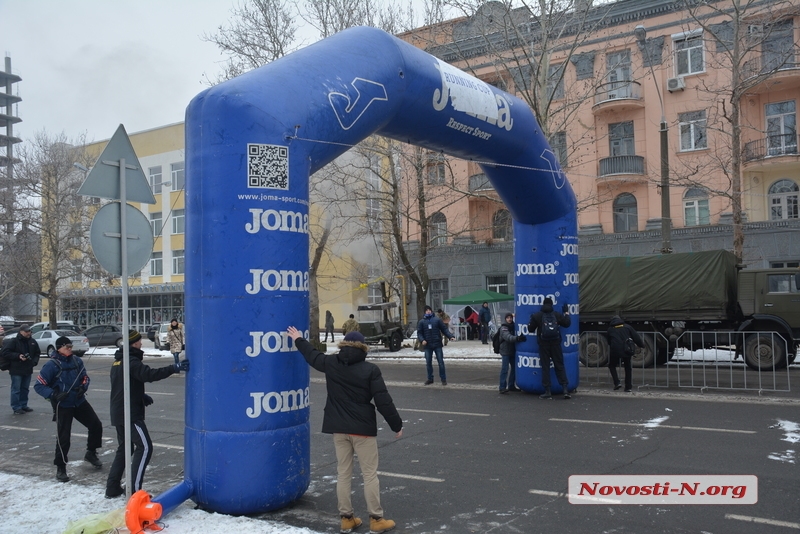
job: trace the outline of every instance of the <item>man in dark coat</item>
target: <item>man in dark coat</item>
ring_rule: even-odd
[[[348,533],[359,527],[363,522],[355,516],[351,500],[351,487],[353,456],[357,455],[364,482],[364,494],[370,518],[371,533],[385,533],[395,527],[395,522],[384,518],[380,498],[380,487],[377,475],[378,467],[377,424],[375,409],[381,414],[399,439],[402,435],[402,421],[388,392],[379,368],[374,364],[366,361],[367,346],[363,335],[358,332],[349,332],[339,344],[340,352],[333,354],[326,354],[314,349],[295,327],[290,326],[287,330],[295,345],[311,367],[325,374],[326,378],[327,395],[322,428],[322,432],[332,434],[337,458],[337,494],[342,533]]]
[[[433,309],[429,306],[424,307],[425,312],[423,318],[419,321],[417,331],[417,337],[424,349],[426,362],[427,378],[425,385],[433,384],[433,375],[432,358],[434,351],[436,355],[440,378],[443,385],[447,385],[447,381],[443,356],[443,351],[442,334],[451,341],[455,338],[441,319],[433,314]]]
[[[188,371],[190,362],[186,359],[179,363],[153,369],[143,363],[142,338],[138,331],[130,329],[128,337],[130,362],[130,413],[131,427],[129,436],[132,446],[132,463],[127,479],[132,494],[141,489],[144,474],[153,452],[153,445],[145,421],[145,407],[153,404],[153,399],[145,393],[145,383],[159,381],[181,371]],[[125,469],[125,441],[123,348],[115,352],[115,360],[111,367],[110,375],[111,381],[110,408],[111,424],[117,429],[118,447],[107,479],[106,498],[113,498],[123,495],[125,491],[121,486],[122,475]]]
[[[492,314],[487,302],[483,302],[479,312],[479,318],[481,330],[480,333],[480,337],[483,344],[488,344],[489,328],[489,324],[492,319]]]
[[[38,364],[40,356],[40,349],[36,341],[32,337],[30,325],[24,324],[20,328],[17,336],[5,339],[0,350],[0,359],[5,360],[11,379],[11,390],[10,403],[14,414],[21,415],[33,411],[28,405],[29,390],[33,369]]]
[[[542,381],[545,391],[539,398],[546,399],[552,399],[550,388],[551,384],[550,363],[552,361],[556,376],[563,389],[565,399],[571,399],[564,363],[562,347],[562,338],[559,330],[557,337],[553,339],[547,339],[547,333],[543,332],[543,323],[550,323],[550,319],[554,317],[556,323],[561,327],[567,328],[572,323],[568,311],[568,306],[565,302],[562,308],[562,313],[554,312],[553,301],[550,297],[545,297],[540,311],[531,315],[528,327],[529,332],[536,330],[540,354],[540,361]]]
[[[623,322],[620,316],[616,315],[611,318],[610,325],[607,331],[607,336],[609,347],[609,369],[614,385],[614,390],[620,389],[620,381],[616,370],[622,360],[625,372],[625,392],[632,392],[632,371],[631,356],[625,354],[624,348],[626,339],[631,338],[639,348],[644,348],[643,342],[637,331],[631,326]]]
[[[499,394],[505,394],[511,391],[520,391],[516,386],[516,342],[526,342],[526,335],[516,335],[516,329],[513,313],[509,312],[505,314],[505,322],[500,328],[498,334],[500,337],[500,346],[499,348],[502,362],[501,367],[499,390]]]
[[[54,411],[54,419],[57,423],[57,439],[54,463],[57,467],[56,479],[60,482],[68,482],[70,479],[65,470],[71,445],[71,429],[74,418],[88,429],[87,448],[84,459],[98,469],[102,468],[102,462],[97,458],[96,450],[102,446],[102,424],[85,395],[89,387],[90,381],[81,358],[72,354],[72,342],[67,336],[60,336],[55,343],[56,351],[50,354],[50,358],[41,369],[34,387],[35,391],[43,397],[50,400]]]

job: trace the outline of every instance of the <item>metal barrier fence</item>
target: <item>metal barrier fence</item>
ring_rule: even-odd
[[[632,359],[634,388],[680,388],[742,390],[785,392],[790,391],[790,367],[785,364],[787,352],[785,339],[776,332],[721,332],[684,331],[673,345],[697,348],[675,348],[669,359],[667,339],[659,332],[639,332],[645,345]],[[601,387],[613,387],[608,367],[609,350],[605,332],[589,331],[581,333],[580,339],[581,383]],[[624,370],[621,364],[618,373],[620,380],[624,380]],[[747,365],[745,359],[758,368],[754,369]],[[778,358],[777,363],[773,358],[774,353]]]

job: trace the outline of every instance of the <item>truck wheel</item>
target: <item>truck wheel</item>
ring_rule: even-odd
[[[655,363],[655,357],[656,351],[651,338],[646,336],[642,336],[645,347],[640,349],[637,345],[636,353],[631,357],[631,363],[633,368],[647,368],[652,367]]]
[[[392,352],[396,352],[400,350],[402,346],[403,337],[400,331],[396,331],[390,336],[389,349]]]
[[[746,337],[745,343],[744,358],[747,365],[751,368],[757,371],[765,371],[775,369],[780,369],[786,366],[786,347],[783,339],[774,334],[751,334]]]
[[[586,367],[604,367],[608,365],[609,357],[609,349],[607,341],[604,335],[596,332],[585,332],[580,334],[579,349],[579,361]]]

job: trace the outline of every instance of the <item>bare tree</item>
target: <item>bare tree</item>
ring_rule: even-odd
[[[75,140],[67,139],[63,134],[51,136],[44,132],[40,132],[20,150],[20,163],[16,166],[15,179],[17,187],[17,214],[21,226],[39,238],[41,256],[30,256],[26,254],[12,254],[7,267],[22,289],[39,294],[48,300],[50,312],[49,317],[51,326],[56,327],[58,297],[70,281],[80,281],[88,253],[89,216],[85,202],[77,193],[84,175],[74,167],[74,163],[89,164],[84,137]]]

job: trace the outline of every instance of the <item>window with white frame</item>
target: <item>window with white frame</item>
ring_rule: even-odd
[[[706,110],[679,113],[680,144],[681,151],[689,151],[703,149],[707,148],[706,117]]]
[[[486,275],[486,282],[487,290],[492,291],[499,293],[505,294],[509,294],[508,275]]]
[[[429,220],[429,226],[430,246],[436,246],[445,245],[447,241],[446,232],[447,234],[447,220],[445,215],[440,212],[437,212],[432,215]]]
[[[798,199],[800,195],[800,189],[796,183],[789,179],[782,179],[771,185],[769,189],[770,220],[774,220],[797,219],[799,215],[798,210]]]
[[[172,191],[178,191],[183,190],[185,186],[185,166],[184,162],[179,162],[177,163],[171,164],[171,175]]]
[[[698,188],[690,188],[685,192],[683,201],[684,209],[684,223],[686,227],[691,226],[706,225],[710,224],[710,218],[708,196],[705,190]]]
[[[430,279],[429,296],[431,305],[434,310],[443,309],[444,303],[445,300],[449,299],[449,283],[448,279]],[[456,324],[455,319],[451,323]]]
[[[185,270],[185,250],[175,250],[172,254],[172,274],[184,274]]]
[[[767,148],[769,156],[780,156],[788,154],[796,154],[798,150],[796,104],[794,100],[770,103],[765,105],[765,117],[767,128]]]
[[[185,210],[183,209],[173,210],[172,217],[172,234],[185,234]]]
[[[426,169],[427,183],[431,185],[440,185],[445,184],[446,178],[446,169],[444,156],[440,154],[429,154],[428,163]]]
[[[149,179],[151,188],[153,193],[157,194],[162,192],[162,166],[149,167]]]
[[[163,276],[163,252],[152,252],[151,256],[150,265],[150,276]]]
[[[513,229],[512,220],[509,211],[506,209],[498,209],[493,216],[493,220],[492,235],[493,239],[502,239],[509,242],[513,238],[512,227]]]
[[[776,261],[774,262],[770,262],[770,268],[796,268],[800,267],[800,261]]]
[[[558,161],[562,168],[563,168],[568,166],[567,153],[567,140],[565,131],[561,131],[551,134],[550,143],[552,149],[555,154]]]
[[[635,155],[634,130],[634,125],[633,121],[627,121],[623,122],[609,124],[608,128],[609,134],[609,146],[610,156],[614,156]]]
[[[369,283],[367,290],[367,296],[368,304],[377,304],[383,302],[383,293],[380,281],[379,282]],[[369,265],[368,271],[369,281],[380,280],[382,280],[380,270],[377,265]]]
[[[547,95],[554,100],[563,99],[565,95],[563,70],[566,63],[561,63],[559,64],[552,64],[548,67],[547,90]]]
[[[613,203],[613,212],[614,232],[617,233],[638,231],[638,215],[637,202],[635,196],[629,193],[623,193],[616,198]]]
[[[154,237],[159,237],[162,233],[162,225],[163,221],[162,216],[162,212],[154,212],[150,214],[150,222]]]
[[[673,36],[676,76],[682,76],[699,73],[705,71],[704,62],[704,56],[703,35],[701,30],[678,36]]]
[[[379,199],[375,198],[366,198],[366,216],[367,220],[372,222],[376,222],[380,220],[380,204]]]

